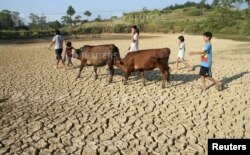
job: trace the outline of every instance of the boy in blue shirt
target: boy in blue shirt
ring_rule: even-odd
[[[205,79],[207,79],[214,83],[218,91],[222,90],[221,89],[221,85],[219,81],[215,80],[212,76],[211,68],[212,64],[212,46],[210,40],[211,42],[212,37],[212,33],[210,32],[205,32],[203,35],[203,39],[205,43],[205,45],[203,51],[194,51],[190,52],[191,55],[196,54],[201,54],[200,71],[199,76],[200,74],[201,79],[202,89],[202,91],[205,91],[206,89],[205,83]]]

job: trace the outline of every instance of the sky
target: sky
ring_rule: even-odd
[[[35,0],[0,0],[0,10],[6,9],[11,11],[15,11],[19,12],[21,16],[27,23],[29,19],[28,17],[30,13],[41,15],[43,14],[47,17],[47,21],[59,20],[62,16],[66,15],[66,11],[69,5],[72,5],[76,12],[75,15],[79,15],[83,16],[83,12],[89,10],[92,14],[92,18],[96,18],[100,14],[102,18],[109,18],[112,16],[121,16],[125,12],[138,11],[145,7],[148,9],[162,9],[170,5],[177,4],[184,4],[187,0],[87,0],[39,0],[41,1]],[[195,2],[200,2],[200,0],[189,0]],[[208,4],[212,2],[212,0],[207,0]]]

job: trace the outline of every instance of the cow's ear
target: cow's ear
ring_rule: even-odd
[[[121,60],[120,63],[121,65],[125,65],[124,64]]]

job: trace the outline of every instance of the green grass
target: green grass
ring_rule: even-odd
[[[228,39],[238,41],[250,42],[250,36],[246,36],[238,34],[220,34],[216,33],[215,35],[214,33],[214,37],[222,39]]]

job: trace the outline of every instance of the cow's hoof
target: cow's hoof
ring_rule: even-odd
[[[98,76],[96,76],[95,75],[94,80],[97,80],[98,78]]]
[[[161,88],[164,89],[165,87],[165,85],[162,85]]]
[[[127,85],[127,82],[123,82],[124,85]]]
[[[147,83],[143,82],[143,86],[146,86],[146,84]]]

